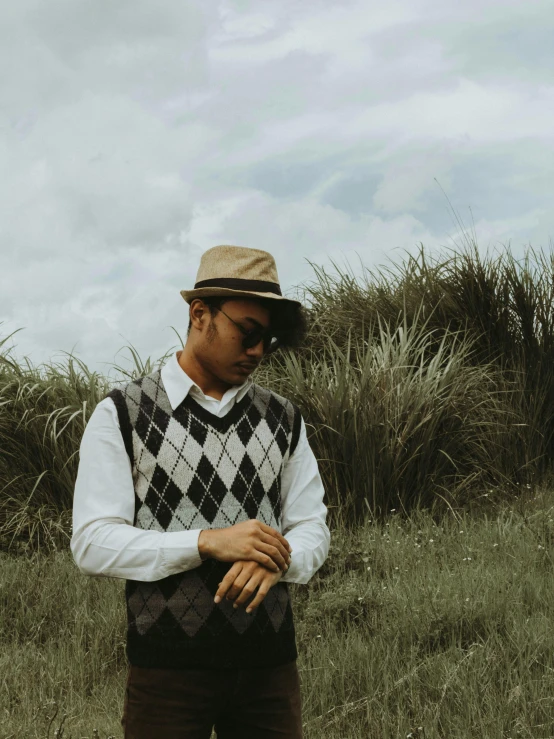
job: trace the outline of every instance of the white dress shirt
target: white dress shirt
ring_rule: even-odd
[[[86,426],[80,445],[80,458],[74,494],[72,535],[70,546],[75,563],[83,574],[146,581],[155,581],[177,573],[197,567],[202,563],[198,548],[199,529],[168,532],[141,529],[133,525],[135,505],[131,466],[120,430],[117,410],[111,398],[104,398],[95,408]],[[305,424],[302,418],[299,440],[295,451],[284,463],[281,480],[282,515],[280,531],[292,547],[291,564],[280,580],[306,584],[327,558],[330,542],[330,533],[326,523],[327,508],[323,502],[324,491],[316,459],[307,441]],[[179,365],[176,351],[161,369],[162,380],[171,405],[174,410],[184,399],[189,392],[202,407],[219,417],[226,415],[248,390],[252,382],[250,376],[243,384],[230,387],[220,400],[204,394]]]

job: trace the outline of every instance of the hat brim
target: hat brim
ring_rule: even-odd
[[[190,304],[194,298],[217,296],[242,297],[249,298],[253,297],[279,300],[298,305],[302,305],[301,301],[286,298],[275,293],[246,291],[235,290],[228,288],[205,287],[191,290],[181,290],[180,293],[184,300]]]

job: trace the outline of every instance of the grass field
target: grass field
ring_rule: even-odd
[[[485,491],[479,509],[463,514],[448,514],[438,521],[419,512],[404,520],[394,511],[384,524],[368,521],[353,533],[333,529],[329,559],[307,585],[291,585],[297,632],[305,739],[354,739],[372,737],[492,738],[554,736],[554,590],[553,585],[554,493],[529,491],[509,503],[504,496]],[[126,672],[124,580],[84,577],[77,569],[68,550],[46,555],[0,556],[0,722],[2,739],[54,737],[55,728],[66,739],[122,737],[120,721]],[[59,712],[47,731],[56,706]]]

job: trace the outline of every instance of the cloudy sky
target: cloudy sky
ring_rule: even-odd
[[[109,375],[113,364],[129,365],[131,344],[143,359],[157,359],[187,336],[188,307],[178,292],[193,285],[201,253],[222,243],[265,248],[275,255],[284,292],[313,277],[312,263],[389,264],[423,243],[430,251],[443,252],[461,239],[446,197],[469,227],[473,220],[480,249],[508,243],[518,256],[527,244],[548,250],[554,239],[554,50],[554,3],[550,0],[344,0],[340,3],[329,0],[155,0],[20,0],[4,5],[0,30],[0,61],[3,69],[0,104],[0,340],[21,328],[7,343],[14,357],[28,357],[33,364],[62,361],[71,350],[92,369]]]

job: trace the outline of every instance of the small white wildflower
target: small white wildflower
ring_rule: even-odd
[[[399,570],[399,567],[396,567],[393,569],[398,570]]]
[[[370,571],[371,569],[370,565],[369,567],[368,565],[367,570]]]
[[[498,547],[498,543],[494,543],[496,544],[493,544],[493,548],[496,547]]]
[[[461,530],[460,529],[459,534],[463,534],[464,532],[465,531]]]
[[[430,538],[429,543],[434,543],[434,541],[435,540],[431,539]]]
[[[362,597],[358,597],[358,601],[361,601],[363,598]]]
[[[465,600],[466,602],[470,602],[468,601],[471,599],[467,598]]]
[[[390,512],[394,512],[397,510],[394,508],[390,510],[392,511]]]

